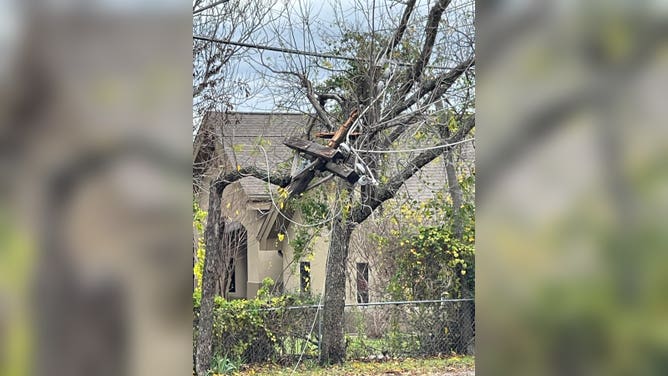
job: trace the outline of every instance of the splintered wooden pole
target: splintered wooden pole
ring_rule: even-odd
[[[339,165],[332,162],[328,162],[324,165],[326,169],[331,172],[335,175],[348,181],[349,183],[354,184],[359,178],[359,174],[352,168],[343,165]]]
[[[355,108],[351,113],[349,117],[346,121],[336,132],[332,137],[328,143],[327,146],[334,149],[338,147],[343,141],[350,127],[357,118],[358,112]]]
[[[325,163],[319,159],[317,159],[310,163],[301,171],[293,177],[291,182],[286,188],[288,193],[288,197],[293,197],[305,191],[308,185],[315,176],[315,172],[320,164]]]
[[[303,151],[313,156],[317,156],[315,160],[307,165],[304,169],[292,177],[292,181],[286,188],[289,197],[293,197],[305,191],[315,175],[315,171],[321,169],[326,166],[331,159],[335,159],[333,153],[329,159],[325,157],[325,150],[315,147],[307,143],[301,143],[292,139],[288,139],[286,145],[295,149]],[[342,124],[328,143],[327,148],[334,151],[343,142],[350,127],[356,119],[358,115],[358,111],[354,110],[346,121]],[[350,181],[354,179],[348,171],[343,171],[337,168],[337,171],[331,171],[340,176],[345,178]],[[319,156],[317,154],[324,154]]]
[[[308,155],[313,158],[323,158],[328,161],[342,159],[343,155],[336,149],[322,145],[313,141],[309,141],[293,137],[291,137],[284,140],[282,143],[290,148]]]
[[[335,132],[319,132],[315,134],[316,139],[317,138],[326,139],[330,139],[334,136]],[[353,133],[349,133],[347,137],[351,138],[355,138],[361,135],[361,133],[359,132],[351,132]]]

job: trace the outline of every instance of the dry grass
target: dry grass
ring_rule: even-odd
[[[474,357],[454,357],[440,358],[416,359],[411,358],[405,359],[395,359],[383,361],[350,361],[345,364],[327,367],[320,367],[312,362],[308,362],[299,366],[294,374],[313,376],[319,375],[348,376],[364,375],[427,376],[471,376],[475,375]],[[252,366],[234,373],[235,375],[272,376],[287,376],[292,374],[293,368],[271,364]]]

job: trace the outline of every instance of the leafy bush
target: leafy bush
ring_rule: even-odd
[[[219,296],[215,297],[214,304],[213,335],[213,353],[225,368],[230,365],[223,359],[237,359],[243,363],[251,363],[277,359],[279,355],[288,353],[285,347],[296,342],[303,343],[312,339],[305,334],[300,340],[299,333],[304,333],[304,328],[309,328],[313,320],[299,310],[290,311],[286,309],[288,306],[313,304],[312,298],[296,295],[272,296],[270,292],[274,281],[265,280],[255,299],[246,299],[226,300]],[[199,311],[200,297],[199,293],[193,293],[193,299],[195,319],[194,324],[194,331],[196,331]]]
[[[475,276],[474,264],[475,258],[474,240],[475,236],[475,209],[473,203],[468,202],[463,204],[457,213],[459,221],[454,221],[455,213],[452,207],[444,205],[442,196],[422,203],[414,203],[415,208],[407,204],[402,205],[401,211],[405,219],[403,233],[398,231],[389,240],[389,244],[398,244],[399,248],[395,249],[392,256],[396,263],[396,270],[388,286],[388,290],[394,299],[416,300],[448,298],[470,298],[474,290]],[[455,228],[458,223],[461,227],[461,235]],[[440,221],[434,223],[435,218]]]

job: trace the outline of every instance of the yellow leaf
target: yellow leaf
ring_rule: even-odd
[[[237,165],[237,171],[240,171],[241,170],[241,166],[239,165]]]

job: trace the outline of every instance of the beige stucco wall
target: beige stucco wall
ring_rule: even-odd
[[[292,224],[288,229],[285,239],[280,244],[283,251],[283,267],[284,271],[283,275],[284,291],[289,292],[299,292],[300,284],[299,265],[301,261],[305,261],[310,262],[311,270],[311,290],[312,294],[317,295],[324,293],[325,266],[327,253],[329,245],[329,231],[321,231],[320,235],[313,240],[312,247],[312,252],[298,260],[294,260],[294,250],[290,243],[295,237],[298,230],[298,226]],[[296,214],[293,219],[296,222],[301,223],[302,219],[300,215]]]
[[[376,226],[387,226],[378,224],[373,221],[384,222],[387,218],[380,217],[370,218],[362,224],[357,226],[353,232],[351,239],[348,258],[346,289],[346,299],[347,303],[357,303],[357,263],[367,263],[369,266],[368,283],[369,301],[377,301],[385,299],[378,293],[384,290],[387,286],[388,281],[380,277],[381,268],[387,268],[379,260],[382,255],[382,249],[378,249],[378,245],[369,239],[370,235],[375,232]]]
[[[289,241],[295,237],[298,226],[292,224],[288,230],[285,240],[280,244],[284,252],[283,263],[284,272],[283,276],[285,292],[297,292],[300,286],[299,265],[299,261],[309,261],[311,264],[311,292],[317,296],[324,293],[324,286],[326,271],[326,265],[331,233],[329,228],[325,228],[317,235],[312,244],[313,253],[299,260],[293,260],[294,253]],[[356,262],[367,262],[370,266],[369,275],[370,301],[374,301],[375,268],[372,260],[368,258],[369,252],[359,253],[351,246],[348,263],[346,283],[346,303],[356,303]],[[359,229],[355,229],[353,236],[364,236]],[[295,215],[294,221],[302,223],[299,215]]]
[[[246,297],[251,298],[255,296],[264,278],[269,277],[276,281],[281,279],[282,265],[282,259],[273,241],[267,249],[261,249],[257,236],[262,220],[260,212],[251,205],[239,182],[230,185],[224,190],[221,202],[223,216],[241,223],[247,231],[247,255],[246,262],[237,262],[236,279],[237,292],[230,296],[237,297]]]
[[[324,285],[326,269],[327,253],[329,248],[330,232],[329,228],[323,228],[312,244],[313,253],[299,260],[293,260],[294,254],[290,241],[295,238],[298,226],[292,224],[288,226],[284,240],[280,243],[277,238],[269,238],[261,244],[257,237],[263,218],[258,210],[251,204],[238,181],[227,187],[223,193],[221,204],[222,215],[239,222],[244,226],[248,234],[247,245],[247,257],[238,259],[236,266],[236,292],[229,295],[235,298],[251,298],[255,296],[264,278],[269,277],[278,282],[283,282],[284,292],[297,292],[300,286],[299,267],[299,261],[309,261],[311,265],[311,292],[316,296],[324,293]],[[377,290],[376,269],[373,260],[369,260],[369,250],[359,253],[351,243],[346,284],[346,303],[356,303],[356,262],[368,262],[370,266],[369,277],[370,301],[380,298],[373,293]],[[208,198],[204,194],[199,203],[203,210],[207,210]],[[363,226],[355,229],[353,236],[364,236]],[[303,222],[299,214],[295,214],[293,220],[299,223]],[[283,256],[279,254],[278,249],[282,250]]]

